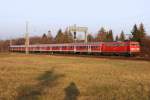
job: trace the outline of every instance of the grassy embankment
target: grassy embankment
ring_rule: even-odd
[[[146,61],[139,61],[115,60],[95,58],[69,57],[56,56],[42,55],[29,55],[27,56],[23,54],[0,54],[0,100],[69,100],[66,98],[75,98],[71,100],[76,100],[77,97],[80,100],[150,100],[150,62]]]

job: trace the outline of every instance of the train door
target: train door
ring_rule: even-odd
[[[74,45],[74,53],[76,53],[76,45]]]
[[[91,53],[91,45],[88,45],[88,53]]]

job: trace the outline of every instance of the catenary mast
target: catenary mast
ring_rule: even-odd
[[[26,27],[25,40],[25,53],[28,54],[29,54],[29,38],[28,25],[30,23],[26,22]]]

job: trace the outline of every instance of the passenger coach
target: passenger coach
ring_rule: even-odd
[[[121,54],[128,55],[134,55],[139,53],[140,51],[140,46],[138,42],[127,41],[125,42],[103,42],[87,43],[74,43],[58,44],[43,44],[31,45],[30,44],[28,48],[29,52],[53,52],[51,53],[55,52],[76,53],[91,53],[102,54],[106,54],[123,55]],[[25,45],[13,45],[11,46],[10,47],[10,51],[15,52],[25,52],[26,48]]]

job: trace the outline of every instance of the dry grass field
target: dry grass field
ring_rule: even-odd
[[[141,61],[115,60],[100,58],[96,58],[74,57],[52,56],[48,55],[29,55],[27,56],[23,54],[0,54],[0,100],[78,100],[136,100],[150,100],[150,62],[146,61]]]

